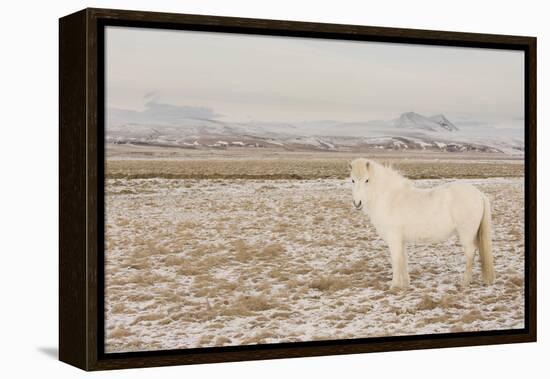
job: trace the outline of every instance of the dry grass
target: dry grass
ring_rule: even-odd
[[[121,327],[117,327],[110,331],[108,333],[109,338],[118,339],[130,336],[132,335],[131,331],[125,328]]]
[[[475,309],[463,315],[460,321],[464,324],[469,324],[475,321],[482,319],[482,315],[480,311],[476,309]]]
[[[310,283],[310,287],[322,291],[337,291],[345,288],[350,287],[350,283],[344,279],[339,277],[329,276],[319,277],[315,279]]]
[[[248,310],[253,312],[264,311],[276,307],[276,303],[269,300],[266,296],[262,295],[255,295],[257,296],[249,295],[243,295],[237,298],[238,304]]]
[[[165,315],[158,313],[154,314],[147,314],[141,315],[136,317],[130,325],[134,325],[138,323],[150,321],[156,321],[161,319],[165,317]]]
[[[267,339],[278,337],[272,332],[267,331],[263,331],[258,333],[251,337],[244,339],[242,342],[243,345],[247,345],[258,344],[267,342]]]
[[[121,303],[117,303],[113,305],[111,309],[111,312],[115,314],[121,314],[125,312],[126,311],[126,307],[125,304]]]
[[[272,259],[276,258],[285,251],[285,247],[280,243],[271,243],[266,246],[260,250],[260,252],[259,256],[264,259]]]
[[[347,178],[349,174],[348,167],[349,159],[315,159],[307,160],[290,158],[278,159],[220,159],[154,160],[107,160],[106,167],[106,177],[116,179],[142,179],[153,178],[176,179],[255,179],[272,180],[291,179],[300,180],[326,178],[335,178],[342,179]],[[433,179],[450,177],[459,178],[483,178],[489,175],[495,177],[515,177],[523,175],[523,162],[519,161],[515,164],[497,162],[481,163],[462,161],[451,162],[425,161],[416,161],[412,162],[402,161],[381,161],[392,162],[393,166],[412,179]],[[111,191],[116,194],[131,190],[113,187]],[[261,186],[258,191],[267,192],[272,189],[268,186]]]
[[[228,338],[224,336],[218,336],[214,342],[215,347],[216,346],[220,346],[229,345],[231,342],[232,341]]]
[[[437,307],[439,306],[439,302],[438,302],[428,295],[423,295],[421,300],[419,302],[416,307],[417,310],[432,310]]]

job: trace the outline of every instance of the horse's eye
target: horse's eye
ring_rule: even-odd
[[[355,183],[354,179],[350,180],[353,182],[351,183]]]
[[[365,183],[368,183],[369,181],[369,179],[366,179]]]

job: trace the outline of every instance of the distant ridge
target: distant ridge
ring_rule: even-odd
[[[444,115],[440,114],[429,117],[413,112],[407,112],[402,114],[396,119],[392,123],[394,127],[399,128],[419,129],[433,131],[458,131],[459,129],[452,122],[447,119]]]
[[[430,117],[430,120],[437,122],[441,127],[450,131],[457,131],[460,129],[450,121],[443,115],[442,114],[438,114]]]
[[[107,114],[106,139],[107,143],[203,150],[218,149],[256,149],[261,148],[280,149],[288,151],[331,151],[350,152],[396,150],[419,150],[454,153],[462,152],[502,153],[521,156],[524,152],[524,143],[521,136],[507,135],[501,132],[495,134],[496,128],[486,128],[484,134],[474,133],[467,127],[460,129],[442,113],[427,117],[415,112],[405,112],[396,119],[346,122],[330,121],[284,122],[250,121],[246,122],[230,122],[213,116],[217,115],[214,111],[198,107],[173,109],[164,105],[150,104],[144,111],[135,111],[111,109]]]

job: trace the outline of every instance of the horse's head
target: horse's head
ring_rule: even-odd
[[[365,159],[360,158],[353,160],[350,164],[350,176],[352,184],[353,203],[354,207],[358,210],[362,209],[366,202],[367,192],[369,185],[369,181],[372,175],[372,163]]]

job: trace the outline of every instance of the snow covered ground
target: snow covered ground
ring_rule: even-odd
[[[476,257],[473,283],[467,289],[459,285],[464,267],[464,257],[456,238],[442,244],[408,246],[411,288],[401,291],[390,291],[391,270],[388,250],[363,213],[352,210],[350,183],[340,179],[294,180],[190,179],[121,179],[106,179],[106,320],[106,352],[115,352],[302,341],[520,328],[524,327],[524,267],[523,178],[468,179],[490,197],[493,207],[496,283],[488,288],[481,283],[479,261]],[[418,186],[438,185],[448,180],[416,180]]]

